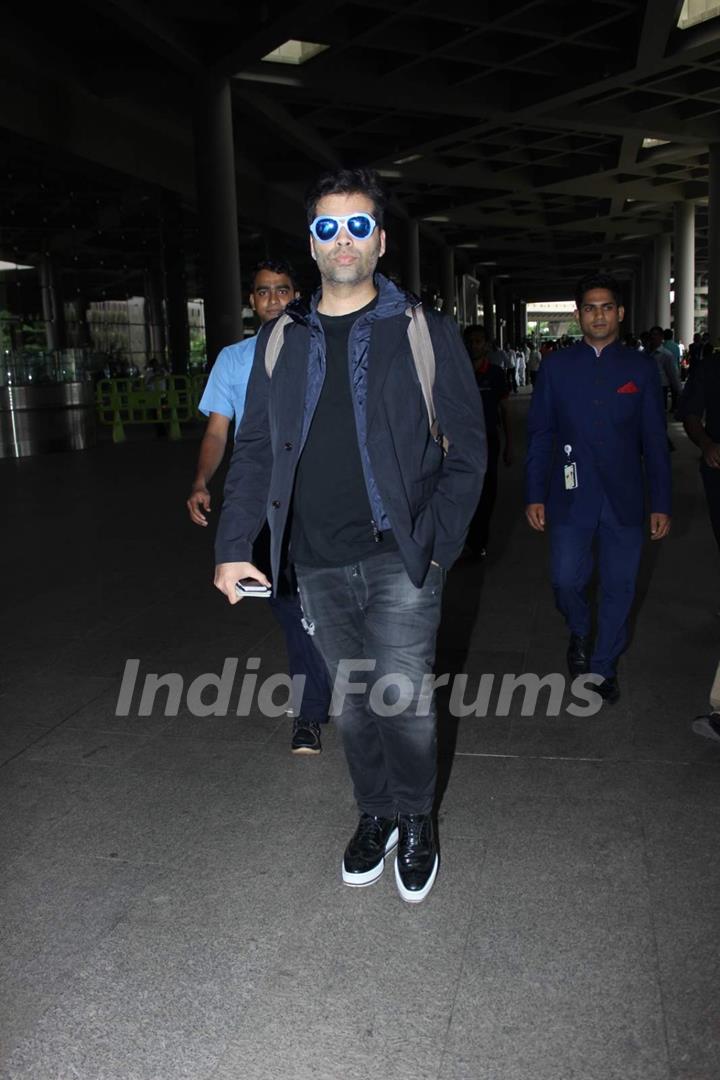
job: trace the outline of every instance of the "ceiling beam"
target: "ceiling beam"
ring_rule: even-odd
[[[233,98],[249,106],[253,113],[263,116],[285,141],[326,168],[338,168],[341,164],[340,158],[332,146],[309,125],[293,117],[286,107],[267,95],[253,89],[233,79],[232,84]]]
[[[190,42],[170,23],[156,14],[147,4],[134,0],[85,0],[86,4],[96,8],[101,15],[112,20],[135,37],[187,73],[197,74],[204,68],[201,58]]]

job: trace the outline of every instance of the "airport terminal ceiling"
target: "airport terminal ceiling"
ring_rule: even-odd
[[[710,0],[543,0],[268,3],[108,0],[51,7],[31,2],[5,3],[0,54],[4,86],[0,101],[0,259],[30,265],[52,251],[88,296],[125,294],[142,288],[142,275],[161,244],[159,221],[166,214],[183,232],[190,294],[203,289],[196,242],[193,116],[199,89],[209,77],[228,76],[232,87],[241,258],[245,267],[268,250],[301,259],[305,248],[301,196],[309,180],[332,165],[371,164],[384,175],[393,199],[392,229],[401,238],[405,216],[420,220],[423,281],[439,276],[439,250],[453,247],[458,270],[480,273],[487,266],[527,301],[565,295],[579,272],[599,264],[631,268],[659,234],[672,232],[674,203],[696,202],[696,269],[702,273],[707,255],[708,146],[720,140],[720,5]],[[323,49],[285,49],[284,61],[267,57],[288,41],[313,43]]]

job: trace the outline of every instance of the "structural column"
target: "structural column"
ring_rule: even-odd
[[[503,334],[503,325],[505,313],[505,291],[504,287],[495,285],[495,306],[494,325],[490,335],[496,342],[499,348],[502,344]]]
[[[208,361],[213,363],[220,349],[243,338],[243,306],[239,251],[233,125],[230,84],[227,77],[208,74],[199,80],[195,122],[196,176],[204,267],[204,295],[205,325]]]
[[[637,284],[637,275],[634,270],[631,275],[626,281],[622,282],[623,294],[624,319],[621,328],[621,333],[632,333],[637,335],[637,295],[638,291]]]
[[[675,312],[674,326],[676,339],[687,347],[693,341],[694,327],[695,282],[695,207],[693,203],[686,201],[675,204],[675,239],[674,262]]]
[[[78,293],[72,305],[74,311],[75,321],[75,343],[77,347],[85,349],[92,349],[92,339],[89,324],[87,318],[87,310],[88,306],[85,294]]]
[[[644,250],[642,258],[642,267],[641,278],[642,286],[640,308],[642,325],[639,330],[649,330],[656,321],[655,307],[656,289],[655,247],[652,245]]]
[[[716,345],[720,339],[720,144],[712,144],[710,148],[709,195],[708,264],[708,330],[711,342]]]
[[[406,252],[405,283],[408,290],[419,297],[421,293],[419,224],[416,219],[409,218],[406,223]]]
[[[494,335],[494,283],[492,278],[489,274],[483,277],[482,285],[483,305],[483,320],[487,337],[491,339]]]
[[[442,259],[442,280],[443,312],[451,317],[454,317],[456,300],[455,265],[454,249],[450,247],[443,248]]]
[[[186,374],[189,366],[189,333],[186,280],[184,254],[182,213],[176,197],[165,191],[161,211],[161,238],[165,287],[168,350],[171,373],[176,374]]]
[[[159,265],[152,265],[145,273],[145,312],[147,351],[148,357],[154,360],[164,361],[166,345],[165,318],[163,307],[163,291],[162,270]]]
[[[655,289],[655,306],[654,321],[665,329],[670,327],[671,314],[670,293],[671,263],[671,238],[669,234],[663,234],[656,237],[654,241]]]
[[[47,349],[51,352],[62,350],[66,345],[66,333],[63,301],[55,259],[50,255],[44,255],[41,260],[39,268],[43,317],[45,325]]]
[[[525,339],[526,335],[526,303],[518,299],[515,303],[514,345],[519,348]]]
[[[506,347],[512,338],[513,320],[513,299],[509,287],[506,286],[502,292],[501,315],[500,342],[502,348]]]

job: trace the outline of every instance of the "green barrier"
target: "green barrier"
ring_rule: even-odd
[[[207,420],[207,418],[199,410],[199,404],[209,376],[205,373],[190,376],[192,405],[197,419]]]
[[[116,444],[125,440],[125,424],[167,424],[169,439],[177,440],[182,437],[180,424],[197,418],[196,390],[190,377],[177,375],[158,377],[157,386],[149,387],[140,379],[108,379],[99,381],[96,390],[96,403],[98,422],[112,426],[112,438]]]

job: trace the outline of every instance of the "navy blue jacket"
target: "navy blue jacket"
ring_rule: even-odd
[[[528,420],[528,451],[526,467],[526,503],[545,503],[550,522],[590,527],[597,523],[599,506],[606,495],[621,525],[641,525],[645,514],[643,464],[649,490],[650,512],[671,513],[671,474],[664,408],[657,365],[653,357],[613,342],[597,357],[594,349],[584,341],[545,356],[534,388]],[[572,491],[564,488],[564,464],[570,460],[577,464],[578,487]],[[571,446],[569,456],[563,449]]]
[[[432,559],[448,569],[462,551],[467,530],[481,492],[487,454],[483,410],[472,367],[454,321],[433,312],[426,312],[436,360],[434,402],[440,429],[451,443],[446,457],[430,434],[428,418],[407,335],[407,306],[419,302],[378,273],[378,304],[354,323],[349,338],[348,361],[359,448],[372,516],[380,532],[391,528],[410,579],[420,588]],[[284,342],[271,380],[265,370],[265,348],[273,323],[266,325],[259,333],[243,416],[227,476],[216,542],[216,563],[250,561],[253,542],[267,516],[271,531],[272,580],[277,583],[297,467],[321,392],[325,374],[325,340],[314,297],[309,313],[296,303],[285,309],[294,321],[284,330]]]

